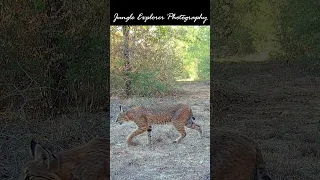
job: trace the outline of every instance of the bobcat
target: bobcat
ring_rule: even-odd
[[[76,180],[105,180],[110,177],[109,162],[109,154],[108,150],[109,146],[109,142],[107,138],[97,138],[92,140],[86,144],[72,149],[56,153],[51,152],[32,140],[31,143],[31,153],[34,158],[34,160],[28,162],[22,173],[21,178],[25,180]]]
[[[256,143],[247,137],[238,135],[232,132],[223,132],[216,130],[211,133],[211,163],[210,161],[211,169],[211,178],[214,180],[271,180],[271,179],[266,173],[265,164],[264,164],[260,149]]]
[[[127,145],[133,145],[132,140],[134,137],[139,135],[147,131],[148,133],[148,140],[147,144],[150,145],[151,143],[151,132],[152,128],[151,125],[156,124],[165,124],[172,123],[176,129],[181,135],[173,143],[178,143],[186,136],[186,132],[184,126],[193,129],[198,130],[200,138],[202,134],[201,127],[193,122],[194,118],[190,106],[183,104],[175,104],[177,105],[164,106],[160,106],[152,108],[140,107],[136,107],[126,111],[120,105],[120,112],[117,116],[116,121],[122,124],[123,121],[134,121],[138,128],[128,136],[127,141]]]

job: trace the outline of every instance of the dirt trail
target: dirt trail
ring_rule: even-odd
[[[303,179],[315,180],[320,179],[319,159],[320,157],[320,123],[319,119],[320,113],[320,77],[305,74],[298,70],[281,63],[261,62],[246,63],[215,63],[215,77],[228,88],[215,89],[217,93],[223,94],[222,98],[230,100],[221,104],[222,109],[219,109],[215,120],[215,126],[220,129],[232,129],[253,138],[260,143],[270,175],[276,180]]]
[[[200,139],[196,131],[186,128],[187,135],[180,144],[175,145],[171,142],[180,135],[172,125],[163,125],[153,126],[152,137],[152,148],[146,146],[147,139],[144,133],[133,140],[139,145],[130,147],[126,147],[126,137],[137,127],[131,122],[120,125],[112,121],[110,125],[111,147],[110,153],[111,157],[111,180],[124,179],[130,179],[134,180],[147,179],[188,179],[193,180],[209,179],[210,169],[210,152],[210,110],[209,106],[210,98],[210,87],[209,83],[182,82],[180,88],[182,94],[171,98],[162,98],[156,99],[157,102],[176,103],[180,102],[189,104],[192,108],[196,123],[200,125],[203,129],[203,137]],[[118,107],[111,101],[111,108]],[[116,110],[111,110],[111,116],[114,116]],[[147,98],[143,101],[149,101]]]

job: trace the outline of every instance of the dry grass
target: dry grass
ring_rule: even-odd
[[[107,121],[107,114],[104,112],[94,114],[79,112],[74,114],[70,114],[58,117],[44,118],[38,120],[24,121],[18,118],[18,117],[1,114],[1,123],[0,127],[1,132],[0,139],[0,179],[6,180],[7,179],[18,179],[22,169],[26,162],[32,159],[29,150],[31,139],[34,139],[42,144],[50,150],[55,152],[75,147],[85,143],[97,136],[105,136],[109,135],[109,127]]]
[[[214,91],[221,95],[216,97],[215,101],[222,102],[221,107],[214,107],[215,117],[214,122],[215,128],[233,130],[252,138],[261,144],[262,151],[270,176],[276,180],[300,180],[304,179],[313,180],[320,180],[320,123],[319,119],[320,113],[320,77],[307,75],[296,69],[292,69],[280,63],[272,62],[248,62],[234,63],[226,62],[220,63],[216,62],[214,66],[214,75],[220,82],[215,84]]]
[[[146,146],[147,140],[147,134],[142,134],[132,140],[139,145],[127,147],[126,142],[126,138],[135,128],[134,122],[130,122],[119,125],[112,120],[110,127],[110,156],[111,180],[124,179],[130,179],[134,180],[147,179],[188,179],[192,180],[209,179],[210,169],[210,122],[209,95],[210,87],[208,83],[182,82],[181,90],[185,92],[183,95],[169,98],[145,99],[138,98],[127,100],[120,103],[133,106],[134,105],[153,105],[159,103],[175,103],[180,102],[189,104],[192,108],[195,118],[195,122],[203,127],[203,136],[200,140],[197,131],[186,128],[187,136],[182,140],[180,144],[175,145],[172,143],[179,135],[172,125],[163,125],[153,126],[152,137],[151,142],[152,144],[150,148]],[[110,116],[114,117],[117,110],[117,101],[111,102],[111,112]]]

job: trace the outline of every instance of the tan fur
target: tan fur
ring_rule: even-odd
[[[86,144],[76,148],[56,153],[53,153],[33,141],[32,140],[31,147],[31,151],[34,158],[33,160],[28,162],[22,173],[22,179],[27,180],[105,180],[110,177],[109,164],[109,142],[107,138],[97,138],[92,140]]]
[[[172,123],[176,130],[181,134],[180,137],[175,140],[174,143],[179,143],[186,135],[185,126],[189,128],[194,129],[198,131],[201,138],[202,131],[201,127],[193,122],[194,118],[190,106],[183,104],[175,104],[177,105],[164,106],[160,106],[152,108],[140,107],[136,107],[126,112],[122,112],[118,114],[117,121],[121,123],[121,122],[126,121],[134,121],[138,128],[128,136],[127,141],[127,145],[133,145],[132,140],[134,137],[139,135],[147,131],[148,131],[148,145],[150,145],[151,133],[151,125],[156,124],[165,124]]]
[[[247,137],[239,135],[235,133],[231,132],[222,132],[218,130],[214,130],[211,134],[211,175],[212,175],[211,179],[216,180],[272,180],[266,173],[265,166],[261,153],[260,149],[256,143],[252,140]]]

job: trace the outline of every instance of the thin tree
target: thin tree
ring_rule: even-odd
[[[125,78],[126,96],[129,97],[132,95],[132,85],[130,76],[131,72],[131,66],[129,52],[129,33],[130,29],[129,26],[123,26],[123,32],[124,44],[124,48],[125,66],[124,68]]]

